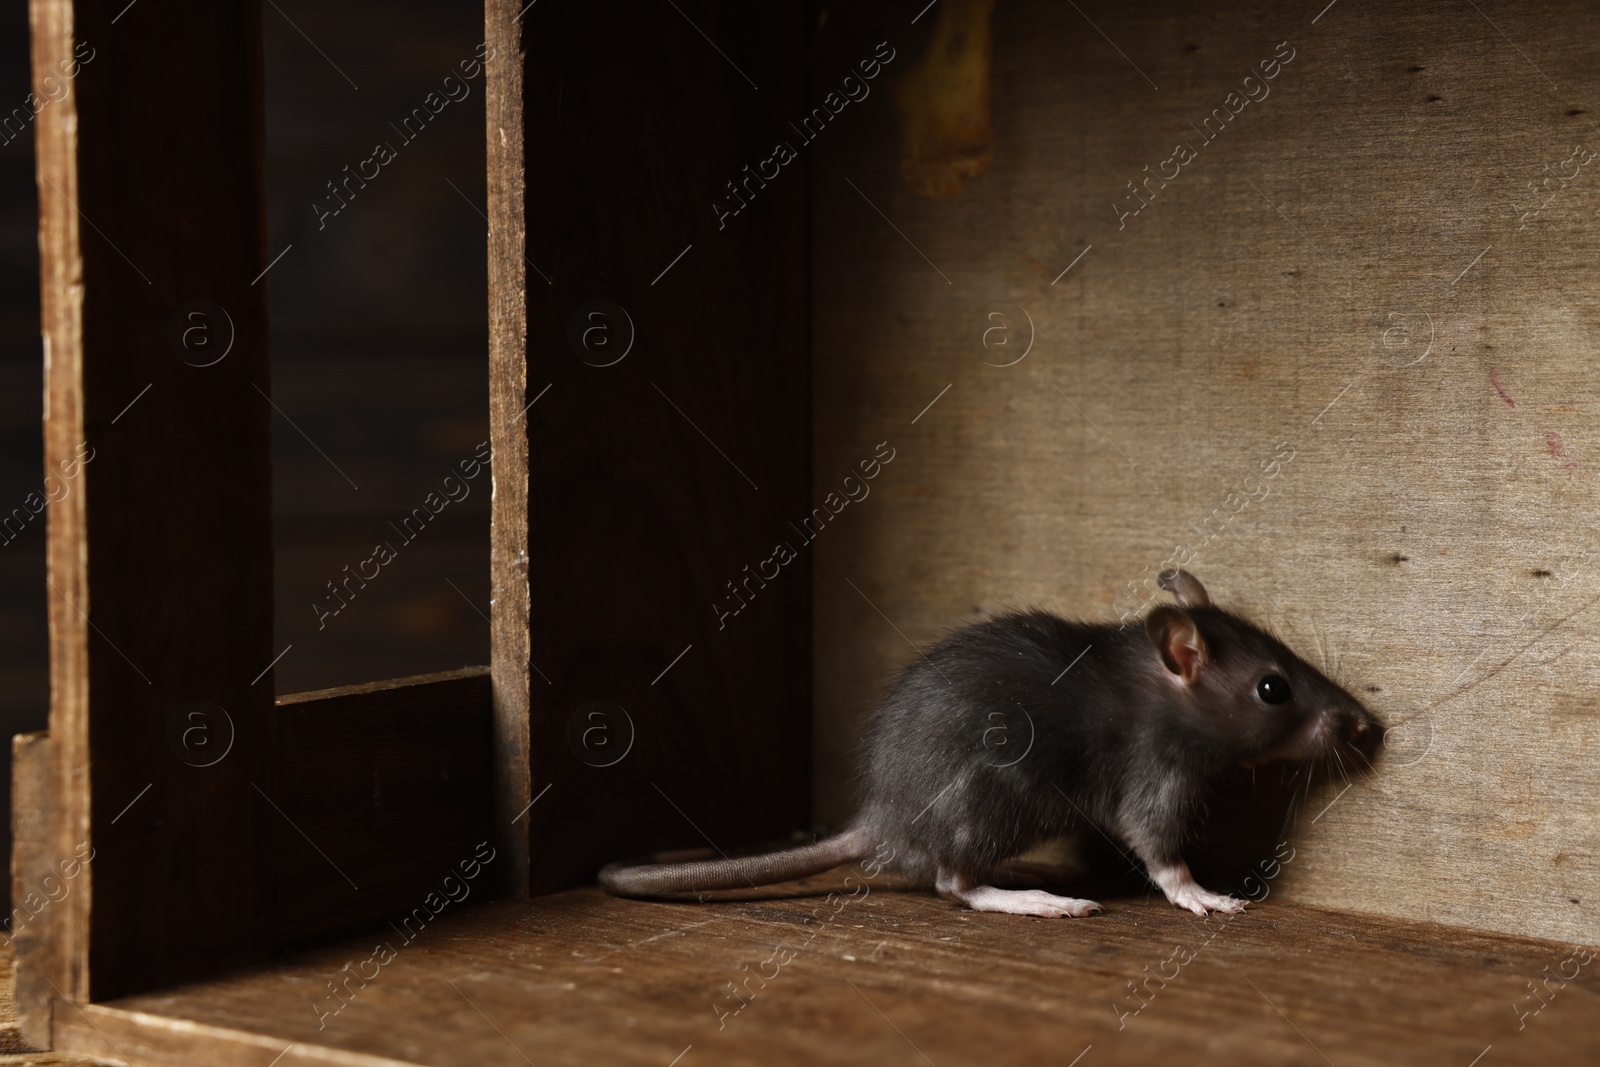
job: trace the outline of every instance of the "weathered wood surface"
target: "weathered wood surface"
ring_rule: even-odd
[[[1600,762],[1600,572],[1596,555],[1600,305],[1593,283],[1600,184],[1584,153],[1600,152],[1592,8],[1575,2],[1416,6],[1236,3],[1212,15],[1178,4],[1001,2],[994,13],[994,164],[957,196],[932,202],[911,195],[899,174],[893,109],[876,97],[815,147],[816,493],[887,438],[898,458],[816,547],[816,768],[821,817],[836,822],[849,810],[848,773],[860,715],[889,674],[948,628],[1003,607],[1036,605],[1107,622],[1138,601],[1127,594],[1184,545],[1214,596],[1276,627],[1314,663],[1325,649],[1339,676],[1397,730],[1376,778],[1357,784],[1313,824],[1329,789],[1300,818],[1302,863],[1285,876],[1284,895],[1302,901],[1528,934],[1595,940],[1600,929]],[[881,4],[869,12],[835,11],[816,68],[822,84],[885,35],[910,62],[928,25]],[[1196,153],[1135,196],[1127,183],[1157,174],[1181,143]]]
[[[590,889],[444,914],[410,945],[396,944],[396,957],[364,985],[350,981],[342,1010],[320,1021],[312,1003],[334,1008],[324,980],[370,956],[382,933],[301,955],[273,969],[87,1008],[100,1033],[70,1009],[59,1009],[57,1034],[65,1048],[104,1056],[113,1044],[138,1064],[266,1063],[281,1052],[280,1065],[415,1062],[447,1067],[499,1064],[699,1064],[877,1064],[1002,1062],[1024,1064],[1193,1062],[1239,1064],[1467,1064],[1491,1046],[1484,1063],[1585,1062],[1600,1054],[1600,1004],[1589,964],[1561,944],[1277,903],[1273,894],[1238,918],[1203,921],[1154,899],[1106,900],[1107,912],[1085,920],[1042,920],[970,913],[927,893],[899,893],[852,883],[862,895],[699,905],[618,901]],[[1579,976],[1534,999],[1527,986],[1562,970]],[[838,873],[813,883],[844,888]]]
[[[738,212],[726,185],[763,160],[806,104],[804,61],[813,30],[802,3],[685,2],[674,5],[536,5],[523,16],[525,189],[527,337],[525,385],[496,358],[497,439],[523,447],[507,417],[526,411],[528,470],[526,544],[501,547],[496,571],[506,592],[520,597],[517,550],[526,553],[529,616],[532,885],[537,892],[589,881],[602,862],[656,848],[760,840],[806,824],[809,805],[810,556],[797,531],[810,505],[806,164],[798,159],[752,183]],[[516,275],[513,217],[502,216],[495,270]],[[514,343],[517,323],[497,302],[497,345]],[[515,154],[501,152],[498,123],[490,141],[498,166],[515,169]],[[520,492],[516,454],[505,458],[512,494]],[[776,542],[792,544],[795,558],[774,563]],[[517,620],[507,617],[496,638],[510,640]],[[513,124],[514,108],[503,102],[495,111]]]
[[[274,825],[266,838],[274,884],[271,928],[276,945],[300,943],[410,909],[493,833],[491,774],[491,688],[488,668],[475,668],[279,698],[276,720],[280,761]],[[482,894],[506,884],[513,873],[509,864],[498,864],[475,887]]]
[[[58,905],[75,889],[82,891],[88,879],[68,878],[68,872],[82,876],[82,867],[73,856],[65,869],[56,868],[52,850],[50,810],[53,761],[48,735],[40,732],[16,735],[12,743],[12,809],[16,814],[12,834],[11,895],[14,904],[5,923],[0,969],[7,1001],[0,1018],[8,1024],[11,1033],[0,1032],[0,1048],[46,1048],[50,1044],[52,984],[62,982],[61,961],[52,932]]]
[[[20,1051],[36,1047],[37,1042],[24,1039],[23,1029],[18,1025],[17,1007],[13,1000],[11,982],[16,946],[15,942],[0,938],[0,1065],[7,1067],[93,1067],[98,1061],[74,1054],[50,1052]],[[49,1038],[49,1020],[47,1015],[43,1020],[43,1038]],[[28,735],[30,744],[38,744],[43,735]]]
[[[488,0],[485,7],[486,39],[496,57],[485,71],[489,233],[489,385],[494,491],[491,525],[491,664],[494,680],[494,767],[496,830],[508,853],[512,892],[526,894],[530,876],[528,806],[532,800],[529,715],[531,678],[528,532],[529,526],[529,404],[537,398],[528,394],[528,266],[524,206],[522,6],[513,0]]]
[[[266,279],[258,280],[272,257],[262,239],[260,4],[140,4],[38,0],[32,6],[35,92],[70,74],[70,91],[35,119],[46,361],[46,467],[68,489],[48,510],[54,782],[52,853],[58,862],[84,846],[95,849],[91,886],[66,898],[55,917],[67,996],[113,996],[238,964],[263,954],[267,930],[258,920],[266,872],[259,830],[266,816],[251,783],[264,783],[273,687],[269,364],[266,342]],[[229,755],[207,765],[171,737],[193,738],[184,705],[209,701],[204,737]]]
[[[41,331],[50,361],[45,368],[45,453],[47,470],[73,453],[83,437],[85,419],[81,391],[84,328],[81,285],[84,273],[79,218],[66,197],[76,195],[77,159],[73,123],[62,118],[76,103],[69,94],[35,130],[36,170],[40,189],[65,188],[65,193],[40,198]],[[81,759],[88,751],[88,622],[71,609],[86,593],[83,493],[65,495],[49,512],[46,564],[53,595],[50,601],[50,724],[61,732],[50,776],[53,794],[44,810],[52,813],[47,852],[63,854],[63,844],[77,832],[83,841],[91,818],[83,773],[61,763],[58,754],[70,749]],[[89,894],[83,892],[53,918],[58,924],[49,958],[39,960],[40,972],[49,982],[60,980],[67,996],[87,995]],[[61,2],[29,4],[35,71],[69,59],[73,49],[72,4]]]

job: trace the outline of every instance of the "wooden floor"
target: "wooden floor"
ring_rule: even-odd
[[[270,970],[56,1015],[65,1046],[115,1062],[214,1064],[380,1064],[699,1067],[712,1064],[1059,1065],[1186,1063],[1305,1065],[1600,1063],[1600,1001],[1592,963],[1563,945],[1265,902],[1236,918],[1204,921],[1152,899],[1108,901],[1106,913],[1084,920],[1047,920],[973,914],[926,894],[875,889],[859,897],[775,899],[706,904],[618,901],[590,888],[529,901],[450,906],[409,945],[393,930],[299,955]],[[372,978],[341,986],[342,1009],[327,985],[347,964]],[[397,949],[387,965],[367,963],[380,939]],[[176,1059],[160,1050],[202,1041],[204,1049]],[[175,1027],[134,1012],[193,1021]],[[1528,985],[1547,978],[1540,1001]]]

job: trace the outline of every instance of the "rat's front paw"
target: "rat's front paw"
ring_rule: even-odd
[[[1186,885],[1180,886],[1167,894],[1170,902],[1176,906],[1187,909],[1198,915],[1204,916],[1210,911],[1237,913],[1244,909],[1246,901],[1227,895],[1210,892],[1197,884],[1192,882]]]
[[[1187,865],[1181,859],[1173,862],[1161,863],[1150,863],[1148,868],[1151,878],[1162,890],[1172,904],[1203,916],[1209,911],[1236,913],[1244,909],[1246,902],[1230,896],[1210,892],[1196,882]]]

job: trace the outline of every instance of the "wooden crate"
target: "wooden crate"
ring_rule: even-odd
[[[69,93],[38,113],[48,461],[75,489],[50,507],[51,730],[15,742],[17,1014],[26,1041],[121,1063],[208,1064],[958,1062],[1002,1052],[1018,1062],[1142,1062],[1198,1047],[1218,1062],[1533,1062],[1600,1051],[1589,948],[1597,939],[1593,663],[1586,475],[1593,374],[1580,353],[1597,310],[1580,273],[1596,235],[1577,176],[1535,210],[1518,196],[1600,132],[1586,119],[1590,13],[1576,5],[1295,11],[1250,0],[1224,10],[953,0],[940,5],[487,3],[484,47],[491,265],[492,662],[480,668],[293,696],[274,696],[267,294],[278,255],[262,238],[260,5],[32,0],[36,93],[71,70]],[[846,817],[859,718],[890,669],[953,623],[1022,602],[1107,621],[1142,607],[1141,583],[1182,545],[1215,594],[1341,662],[1340,674],[1399,730],[1377,775],[1319,793],[1260,906],[1236,920],[1196,920],[1122,885],[1112,915],[1068,924],[964,913],[928,895],[762,896],[692,906],[613,901],[585,887],[602,861],[659,847],[741,845]],[[954,149],[931,164],[903,165],[901,136],[929,107],[905,86],[943,64],[962,79]],[[844,476],[877,468],[859,500]]]

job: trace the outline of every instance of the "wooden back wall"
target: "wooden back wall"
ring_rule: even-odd
[[[843,117],[815,143],[815,499],[887,439],[896,457],[816,541],[816,768],[820,817],[847,816],[860,719],[892,672],[949,628],[996,609],[1033,604],[1104,622],[1142,603],[1129,589],[1185,546],[1214,598],[1274,626],[1311,662],[1322,662],[1396,729],[1375,777],[1313,797],[1297,821],[1297,858],[1275,887],[1288,899],[1592,943],[1600,934],[1600,695],[1600,542],[1596,262],[1600,257],[1600,140],[1595,11],[1577,2],[1405,5],[1235,3],[1213,12],[1177,4],[1000,0],[994,14],[993,165],[950,198],[917,197],[900,174],[898,130],[887,90]],[[839,16],[825,34],[814,91],[885,37],[899,50],[889,75],[917,60],[936,16],[884,8]]]

